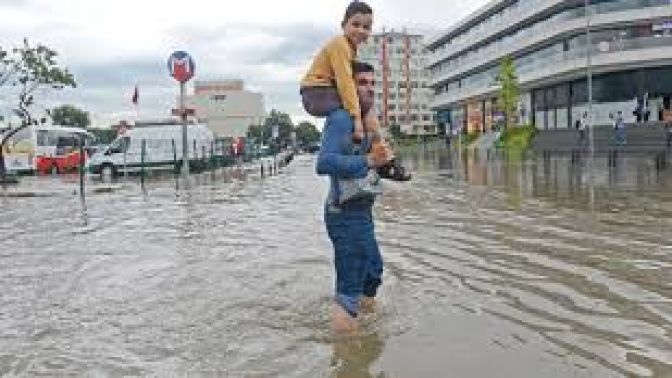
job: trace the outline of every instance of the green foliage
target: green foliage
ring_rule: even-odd
[[[402,138],[401,126],[400,125],[395,123],[390,126],[390,135],[393,139],[398,140]]]
[[[296,131],[297,141],[299,145],[306,146],[320,141],[321,135],[315,125],[309,122],[303,122],[299,123],[295,130]]]
[[[87,130],[91,133],[96,137],[97,143],[102,144],[110,144],[117,136],[117,130],[111,129],[101,129],[94,128]]]
[[[481,135],[481,133],[477,131],[469,133],[463,135],[461,140],[461,144],[464,148],[469,146],[477,140]]]
[[[263,125],[250,125],[248,129],[247,134],[247,138],[253,140],[257,141],[261,141],[262,137],[262,133],[264,128]],[[264,138],[265,141],[268,138]]]
[[[273,109],[264,121],[263,125],[251,125],[248,130],[247,137],[262,142],[267,145],[283,145],[289,143],[291,140],[291,134],[294,130],[294,126],[290,116],[286,113]],[[279,125],[279,133],[277,142],[272,140],[272,133],[273,125]]]
[[[11,53],[4,51],[0,51],[0,86],[7,85],[18,88],[18,94],[17,105],[13,112],[22,119],[23,126],[33,123],[31,109],[35,102],[35,94],[38,90],[47,89],[62,89],[66,87],[77,87],[73,75],[66,69],[59,66],[56,61],[57,53],[53,50],[41,44],[32,47],[25,38],[21,47],[12,49]]]
[[[281,145],[290,142],[291,138],[291,134],[294,130],[294,126],[290,116],[286,113],[279,111],[275,109],[272,109],[269,115],[264,122],[264,137],[268,136],[269,141],[272,136],[272,128],[275,124],[279,126],[279,130],[278,141]]]
[[[1,47],[0,48],[0,87],[7,83],[13,71],[13,62],[10,58],[8,52]]]
[[[75,87],[76,85],[73,75],[66,69],[59,66],[55,60],[57,53],[53,50],[43,45],[31,46],[25,37],[22,46],[14,49],[10,52],[0,49],[0,87],[9,86],[17,89],[17,103],[13,111],[21,120],[21,126],[0,135],[0,181],[6,175],[5,166],[2,152],[5,141],[20,130],[32,124],[36,124],[38,120],[34,119],[32,113],[32,108],[35,103],[35,93],[44,89],[62,89],[66,87]]]
[[[498,106],[504,113],[506,121],[506,127],[509,128],[515,123],[516,111],[520,93],[518,79],[515,64],[511,56],[507,56],[501,61],[500,71],[497,80],[501,87],[498,98]]]
[[[64,104],[51,110],[51,117],[54,123],[59,125],[72,126],[82,128],[87,128],[90,124],[89,113],[78,108],[73,105]]]
[[[530,145],[534,136],[536,135],[537,131],[535,127],[528,125],[524,126],[507,128],[502,134],[497,144],[497,147],[512,150],[521,151],[527,149]]]

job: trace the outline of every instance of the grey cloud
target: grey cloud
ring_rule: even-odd
[[[23,7],[31,5],[34,3],[34,0],[3,0],[0,4],[0,8],[7,7]]]
[[[182,35],[186,34],[191,36],[192,47],[197,51],[208,51],[212,46],[222,44],[226,45],[235,36],[250,30],[260,34],[281,39],[279,44],[251,45],[242,50],[236,51],[236,56],[231,57],[241,63],[254,65],[271,63],[275,64],[294,65],[303,61],[312,55],[319,46],[335,32],[330,28],[309,23],[300,23],[277,26],[238,23],[216,28],[197,28],[192,26],[178,27],[169,32],[174,35]]]
[[[274,46],[269,46],[266,50],[262,49],[259,54],[254,60],[258,63],[270,63],[291,65],[295,65],[312,56],[322,44],[335,34],[330,28],[322,27],[311,24],[298,24],[270,30],[276,36],[282,36],[282,42]]]
[[[71,71],[74,75],[79,86],[84,87],[94,87],[101,88],[118,87],[123,84],[132,85],[136,83],[155,86],[160,85],[164,85],[169,82],[167,69],[165,61],[158,57],[155,59],[151,59],[118,61],[69,67]]]

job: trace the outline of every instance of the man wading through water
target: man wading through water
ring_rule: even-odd
[[[366,126],[375,120],[375,112],[372,111],[374,98],[374,74],[372,65],[356,62],[352,65],[366,132],[361,146],[363,154],[353,154],[356,142],[352,141],[353,125],[340,119],[351,116],[343,110],[332,113],[326,120],[323,133],[322,148],[319,153],[316,168],[318,174],[330,176],[331,182],[329,194],[325,206],[325,222],[328,234],[333,244],[336,275],[336,293],[332,313],[332,328],[335,333],[344,334],[355,332],[358,326],[356,317],[363,311],[372,311],[374,307],[374,299],[381,283],[383,268],[381,253],[375,237],[372,207],[376,197],[370,196],[356,199],[340,204],[335,199],[338,195],[337,180],[365,177],[370,169],[377,169],[388,165],[392,158],[392,153],[386,144],[377,144],[372,146],[373,134],[379,130],[371,131]]]

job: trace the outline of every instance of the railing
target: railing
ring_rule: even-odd
[[[532,4],[526,5],[528,12],[517,12],[510,16],[499,19],[496,24],[489,28],[487,33],[482,33],[472,36],[464,36],[465,41],[458,44],[453,44],[448,47],[437,50],[433,53],[428,54],[428,66],[433,66],[442,61],[457,55],[470,47],[487,39],[511,26],[530,18],[548,8],[555,6],[563,1],[551,0],[535,0]],[[492,46],[495,48],[479,52],[478,55],[486,54],[519,42],[530,37],[549,30],[558,29],[558,23],[576,20],[585,20],[585,8],[574,8],[555,15],[549,19],[528,28],[517,34],[503,46]],[[633,10],[661,6],[671,6],[670,0],[622,0],[613,2],[595,4],[590,7],[593,16],[627,10]]]
[[[524,34],[518,35],[505,42],[493,46],[467,59],[464,59],[457,63],[441,70],[447,73],[441,74],[434,74],[433,80],[429,81],[433,84],[447,80],[452,77],[459,75],[469,70],[488,64],[525,47],[535,45],[567,31],[579,29],[585,27],[584,19],[574,19],[559,23],[546,25],[542,28],[534,28]],[[609,17],[605,16],[595,18],[594,25],[606,23],[619,22],[626,20],[635,20],[639,18],[646,19],[650,18],[652,11],[659,17],[667,15],[672,16],[672,7],[668,6],[655,12],[653,9],[643,9],[637,14],[632,14],[635,12],[624,12],[621,14],[613,14]],[[646,0],[660,2],[664,0]],[[645,0],[637,0],[636,1],[641,2]],[[627,0],[631,2],[636,0]]]
[[[526,9],[511,13],[504,17],[500,17],[497,21],[492,24],[488,25],[487,31],[477,33],[469,32],[461,36],[462,41],[458,43],[454,43],[450,45],[445,45],[437,50],[432,54],[430,54],[429,65],[432,66],[443,60],[458,54],[473,45],[480,43],[484,40],[493,36],[501,32],[512,25],[522,22],[526,19],[530,18],[548,8],[563,2],[560,0],[532,0],[530,5],[525,7]]]
[[[585,68],[586,62],[586,46],[573,50],[550,55],[544,58],[516,67],[519,78],[520,84],[523,85],[535,79],[552,76],[557,73],[566,71],[573,68]],[[672,47],[672,36],[664,36],[662,37],[643,37],[594,43],[591,48],[591,53],[594,58],[593,62],[596,66],[609,63],[606,59],[619,57],[623,52],[664,47]],[[468,98],[485,94],[497,89],[497,84],[494,77],[486,77],[459,89],[439,94],[434,97],[433,106],[449,104]],[[672,49],[670,49],[668,58],[672,59]],[[641,59],[646,59],[646,55],[640,54]]]

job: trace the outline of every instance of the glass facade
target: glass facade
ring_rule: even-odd
[[[594,120],[596,124],[607,124],[611,122],[609,115],[621,111],[633,122],[634,112],[639,101],[646,97],[649,102],[649,108],[652,112],[650,120],[655,121],[661,119],[662,110],[669,110],[672,96],[672,67],[668,66],[618,72],[595,76],[593,82]],[[534,116],[534,124],[541,129],[557,129],[571,127],[574,123],[587,109],[588,97],[586,79],[581,79],[570,82],[533,90]]]
[[[602,54],[616,53],[624,51],[660,47],[672,47],[672,31],[672,19],[670,27],[666,27],[665,32],[655,32],[664,22],[647,23],[640,25],[615,28],[594,32],[591,36],[592,41],[591,52],[596,57]],[[518,75],[527,75],[556,63],[562,63],[575,59],[584,60],[586,53],[586,34],[580,34],[555,43],[518,57],[514,59]],[[494,61],[492,66],[479,72],[473,72],[464,77],[455,79],[435,87],[435,94],[452,93],[478,88],[496,87],[496,79],[499,72],[498,62]]]
[[[497,94],[500,57],[510,54],[513,58],[522,89],[518,113],[522,123],[534,123],[540,129],[564,129],[573,127],[575,120],[587,110],[588,96],[585,76],[586,56],[589,51],[596,67],[593,84],[593,119],[596,124],[611,123],[610,115],[620,110],[628,117],[627,122],[635,121],[633,111],[645,101],[651,110],[651,120],[657,120],[663,109],[669,109],[672,101],[672,65],[672,0],[591,0],[590,13],[596,18],[607,14],[594,26],[588,46],[584,27],[586,14],[582,1],[520,0],[511,2],[500,2],[474,19],[474,25],[465,25],[452,36],[430,46],[429,68],[434,80],[435,108],[450,109],[452,115],[460,108],[464,115],[465,123],[470,131],[487,129],[492,125],[495,109],[490,100]]]

